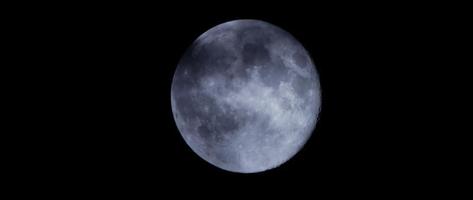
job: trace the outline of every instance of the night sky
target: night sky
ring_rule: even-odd
[[[425,67],[418,49],[427,43],[422,39],[425,35],[417,31],[428,23],[416,17],[417,8],[387,5],[379,5],[376,10],[367,5],[353,4],[349,5],[295,4],[291,6],[284,4],[271,6],[229,3],[220,7],[190,5],[167,7],[160,5],[133,5],[123,4],[71,7],[44,14],[45,18],[35,19],[36,28],[47,36],[41,43],[50,47],[55,58],[50,72],[57,80],[49,83],[55,87],[55,104],[61,108],[56,116],[58,125],[49,141],[53,145],[47,157],[40,160],[48,168],[58,174],[58,182],[70,182],[100,190],[135,189],[149,195],[170,188],[201,188],[204,192],[216,186],[233,190],[235,186],[267,189],[289,186],[310,192],[382,190],[392,190],[394,185],[414,184],[428,176],[422,164],[428,157],[417,144],[421,141],[422,125],[427,124],[418,114],[430,109],[417,97],[425,88],[423,83],[416,84]],[[312,136],[299,153],[280,167],[258,174],[239,174],[221,170],[204,161],[187,146],[178,131],[172,115],[170,97],[172,78],[180,57],[198,36],[213,26],[235,19],[259,19],[273,24],[292,34],[305,48],[311,56],[319,74],[322,93],[322,107],[318,122]],[[298,184],[304,185],[306,189],[298,188]]]

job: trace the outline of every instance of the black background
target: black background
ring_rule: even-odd
[[[436,70],[429,62],[423,49],[435,46],[426,33],[436,19],[423,12],[426,8],[412,5],[345,4],[338,5],[312,4],[263,4],[222,2],[218,5],[193,4],[185,3],[175,6],[157,5],[119,4],[61,5],[60,9],[51,8],[26,19],[28,30],[25,37],[33,46],[33,51],[41,52],[35,62],[41,63],[36,71],[46,75],[41,81],[47,85],[36,86],[40,91],[35,98],[45,115],[38,115],[44,122],[37,125],[48,133],[34,138],[44,142],[40,149],[45,151],[33,152],[35,170],[31,174],[41,174],[38,183],[47,180],[62,188],[82,192],[95,191],[116,194],[128,192],[155,196],[161,192],[171,192],[178,187],[183,195],[190,189],[197,189],[204,195],[214,190],[243,191],[247,188],[261,191],[293,188],[314,194],[349,195],[354,192],[395,194],[401,191],[417,190],[419,186],[433,179],[430,168],[425,164],[432,156],[426,149],[429,140],[423,127],[430,121],[419,113],[430,114],[430,104],[421,96],[437,85],[428,85],[425,80],[430,78],[429,71]],[[310,54],[319,73],[322,91],[322,108],[315,131],[306,145],[293,159],[275,169],[255,174],[241,174],[224,171],[212,166],[192,152],[181,137],[173,120],[170,102],[170,91],[173,74],[181,55],[198,36],[213,26],[235,19],[257,19],[271,23],[287,31],[300,41]]]

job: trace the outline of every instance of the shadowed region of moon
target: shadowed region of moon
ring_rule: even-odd
[[[321,103],[319,78],[311,58],[301,44],[287,32],[271,24],[256,20],[235,20],[215,26],[198,37],[181,58],[174,75],[171,90],[172,110],[177,127],[186,142],[196,154],[208,162],[222,169],[234,172],[247,173],[261,172],[278,166],[290,159],[302,148],[314,130]]]

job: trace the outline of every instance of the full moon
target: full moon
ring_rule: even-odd
[[[172,110],[176,125],[187,145],[201,158],[217,167],[231,172],[248,173],[262,172],[279,166],[294,156],[304,145],[314,131],[321,104],[321,93],[318,73],[307,51],[291,34],[269,23],[257,20],[235,20],[215,26],[198,37],[180,59],[172,80],[171,97]]]

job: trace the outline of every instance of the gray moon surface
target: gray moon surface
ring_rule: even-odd
[[[307,51],[291,34],[269,23],[257,20],[234,20],[215,26],[198,37],[180,59],[172,80],[171,97],[172,110],[177,127],[188,146],[201,158],[217,167],[231,172],[248,173],[260,172],[280,166],[294,156],[304,145],[310,137],[315,128],[321,104],[321,93],[318,73]]]

